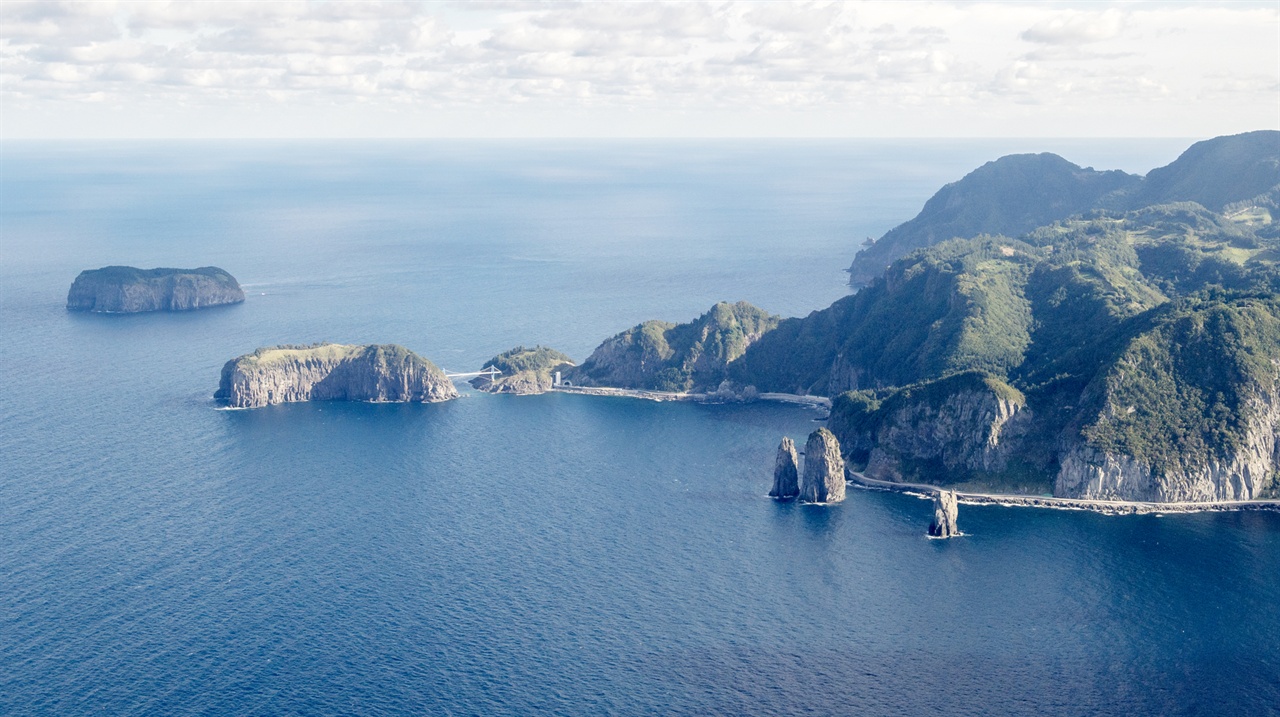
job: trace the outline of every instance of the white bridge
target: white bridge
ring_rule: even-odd
[[[445,375],[452,380],[459,380],[484,375],[489,376],[491,381],[503,373],[495,367],[489,367],[480,371],[472,372],[456,372],[444,371]]]

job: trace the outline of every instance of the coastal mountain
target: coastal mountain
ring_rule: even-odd
[[[1264,132],[1200,143],[1147,185],[1119,178],[1098,203],[1115,205],[1071,214],[1011,236],[989,233],[934,243],[897,259],[863,289],[807,316],[779,320],[754,307],[721,305],[688,325],[648,322],[606,341],[578,371],[598,385],[675,390],[726,385],[746,396],[762,391],[833,396],[830,427],[851,466],[877,478],[1073,497],[1169,502],[1254,499],[1280,493],[1280,223],[1275,191],[1255,191],[1272,181],[1268,151],[1280,133]],[[1197,172],[1239,179],[1231,190],[1194,190],[1221,212],[1190,200],[1138,206],[1144,196],[1183,198]],[[733,344],[699,365],[697,346]],[[987,202],[988,195],[953,191],[949,196]],[[1047,173],[1061,178],[1063,166],[1042,158]],[[957,206],[954,217],[983,215]]]
[[[243,302],[246,297],[237,281],[227,272],[217,267],[204,267],[193,269],[160,268],[147,270],[124,266],[108,266],[100,269],[83,271],[75,279],[68,293],[67,310],[103,313],[133,313],[155,311],[182,311]]]
[[[779,318],[744,302],[733,304],[721,302],[692,322],[681,324],[658,321],[648,321],[606,340],[579,366],[564,372],[565,378],[580,386],[598,386],[680,392],[716,388],[725,377],[726,367],[743,355],[750,345],[777,326]]]
[[[1038,227],[1095,209],[1120,211],[1176,202],[1194,202],[1219,213],[1236,203],[1247,203],[1271,192],[1272,207],[1280,195],[1280,131],[1266,130],[1216,138],[1196,143],[1171,164],[1151,171],[1145,178],[1116,171],[1099,172],[1089,168],[1081,168],[1054,154],[1010,155],[989,163],[935,193],[916,217],[896,227],[857,254],[849,269],[851,286],[868,286],[895,260],[913,251],[955,238],[969,238],[984,234],[1017,237]]]
[[[1215,212],[1222,212],[1229,204],[1249,200],[1272,191],[1280,184],[1280,132],[1264,130],[1217,138],[1195,143],[1169,165],[1150,171],[1138,189],[1128,201],[1128,206],[1136,207],[1177,202],[1195,202]]]
[[[222,369],[220,384],[214,398],[233,408],[252,408],[289,402],[331,400],[383,402],[436,402],[457,398],[458,394],[449,378],[434,364],[402,346],[394,345],[350,345],[324,343],[307,346],[287,345],[263,348],[228,361]]]

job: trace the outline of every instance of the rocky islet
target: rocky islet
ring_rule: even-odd
[[[85,270],[75,279],[69,291],[66,306],[68,310],[97,313],[137,313],[159,311],[185,311],[239,303],[245,300],[244,292],[234,277],[224,270],[213,266],[190,269],[159,268],[143,269],[127,266],[109,266],[94,270]]]

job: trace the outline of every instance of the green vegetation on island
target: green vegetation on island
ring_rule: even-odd
[[[561,352],[540,345],[533,348],[519,346],[499,354],[485,363],[482,369],[494,368],[501,372],[500,376],[480,375],[469,381],[477,389],[493,393],[507,393],[526,394],[541,393],[550,389],[554,383],[554,374],[557,370],[566,369],[573,366],[571,358]]]
[[[830,425],[853,464],[885,479],[1009,487],[1070,497],[1179,501],[1248,499],[1276,493],[1280,444],[1280,261],[1280,132],[1268,131],[1198,142],[1174,163],[1143,178],[1084,169],[1048,155],[1005,158],[940,191],[918,218],[889,234],[905,251],[858,292],[804,317],[779,319],[746,304],[721,304],[689,324],[647,322],[605,341],[573,375],[582,384],[675,391],[730,386],[737,390],[834,396]]]
[[[153,311],[182,311],[243,302],[245,298],[243,291],[233,276],[218,267],[204,267],[193,269],[175,269],[171,268],[141,269],[125,266],[108,266],[100,269],[83,271],[75,279],[68,293],[67,310],[103,313],[133,313]]]

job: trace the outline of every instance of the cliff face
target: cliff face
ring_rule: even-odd
[[[237,408],[250,408],[289,402],[317,400],[338,400],[388,402],[438,402],[459,396],[451,381],[434,364],[406,349],[393,345],[356,346],[333,344],[323,344],[310,347],[278,347],[262,349],[230,361],[223,367],[220,385],[215,398]]]
[[[786,500],[796,497],[800,491],[798,482],[799,476],[797,453],[792,439],[784,436],[778,449],[775,463],[774,482],[769,496],[782,500]]]
[[[1254,499],[1272,488],[1280,463],[1280,308],[1273,301],[1245,300],[1198,304],[1181,311],[1171,310],[1163,320],[1132,338],[1116,360],[1096,379],[1086,395],[1091,396],[1076,422],[1064,431],[1061,464],[1054,486],[1058,496],[1163,502]]]
[[[228,273],[216,267],[203,267],[195,269],[169,269],[165,268],[145,270],[120,266],[113,266],[100,269],[83,271],[72,284],[68,295],[67,310],[109,313],[130,313],[154,311],[181,311],[242,302],[246,299],[237,281]]]
[[[806,444],[803,478],[800,488],[800,497],[803,501],[811,503],[835,503],[845,500],[845,464],[841,454],[840,444],[835,435],[825,428],[821,428],[811,433]]]
[[[963,476],[974,473],[999,473],[1005,469],[1018,437],[1026,431],[1030,417],[1021,394],[999,381],[975,374],[962,374],[945,379],[900,390],[881,401],[868,397],[842,396],[832,407],[831,426],[848,454],[855,463],[866,463],[865,473],[874,479],[898,481],[919,479],[917,466],[944,471],[953,476]]]

